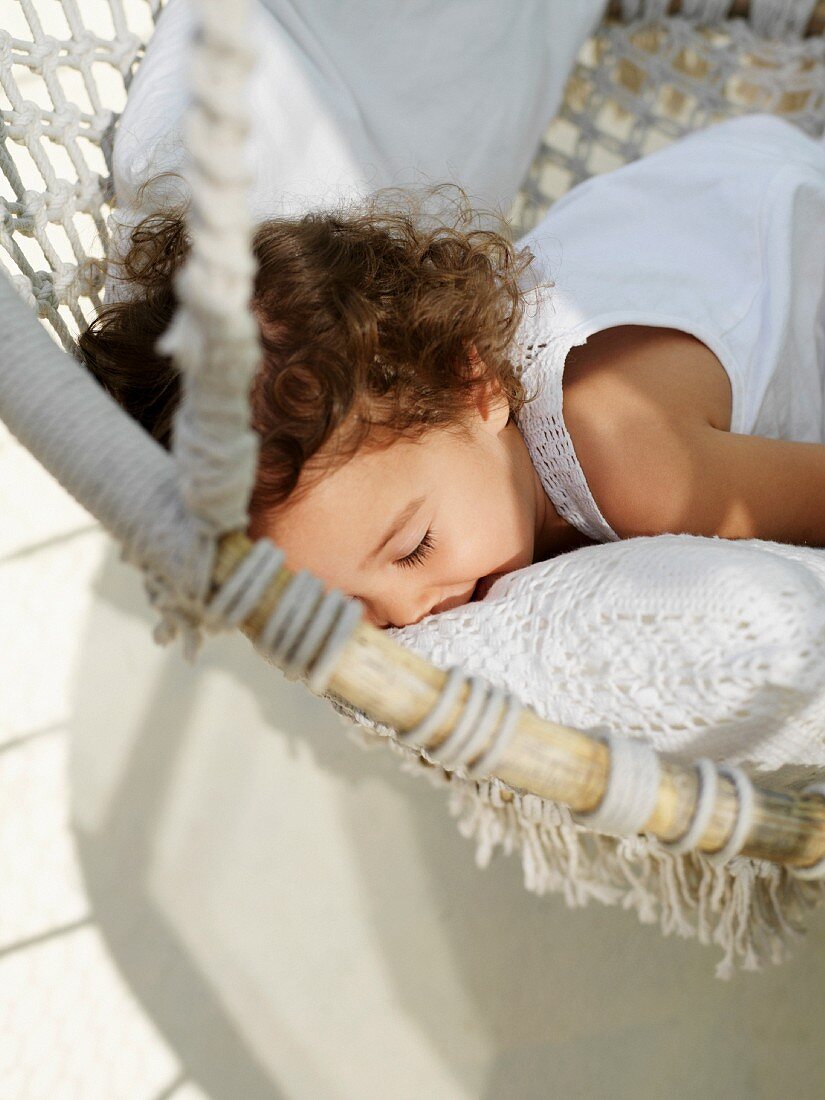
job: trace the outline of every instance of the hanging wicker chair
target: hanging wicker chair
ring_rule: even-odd
[[[164,617],[155,638],[166,642],[182,630],[190,657],[200,642],[200,631],[239,627],[268,659],[347,711],[394,730],[398,740],[445,780],[479,789],[494,777],[501,801],[525,808],[527,796],[567,806],[581,817],[608,809],[622,817],[616,776],[656,772],[655,796],[629,833],[646,833],[682,852],[692,849],[728,860],[738,855],[780,864],[818,901],[825,872],[825,802],[818,787],[793,793],[754,786],[736,769],[684,766],[658,759],[649,747],[616,735],[602,739],[544,720],[511,696],[455,669],[437,669],[363,621],[360,606],[304,573],[292,574],[268,539],[253,545],[243,533],[255,454],[245,394],[256,363],[256,331],[244,308],[252,273],[244,218],[206,216],[215,170],[198,144],[198,111],[218,117],[228,165],[243,139],[243,104],[218,99],[208,80],[200,79],[193,114],[193,255],[180,284],[181,310],[165,340],[186,379],[176,452],[170,457],[115,405],[70,358],[76,334],[102,305],[102,272],[91,260],[105,254],[111,193],[111,149],[118,113],[109,107],[116,77],[122,102],[160,6],[156,0],[110,0],[112,35],[104,40],[86,31],[75,0],[62,0],[67,32],[61,39],[43,32],[33,0],[20,0],[21,33],[0,31],[0,77],[9,105],[0,118],[0,167],[6,180],[0,227],[0,252],[16,292],[0,279],[0,320],[5,346],[0,367],[0,415],[20,441],[123,544],[124,556],[145,571],[150,598]],[[578,59],[560,113],[551,123],[510,216],[515,233],[532,228],[555,198],[591,175],[618,166],[724,117],[754,111],[779,113],[815,136],[825,128],[825,4],[635,3],[615,4]],[[217,64],[241,81],[252,60],[225,3],[205,2],[197,63],[201,76]],[[223,396],[222,451],[205,471],[196,461],[216,429],[209,422],[209,401],[218,378]],[[244,179],[228,171],[220,182],[232,211],[243,209]],[[100,477],[99,454],[106,454],[106,477]]]

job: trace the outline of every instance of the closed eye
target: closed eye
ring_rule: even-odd
[[[435,545],[435,539],[430,528],[426,533],[417,547],[409,554],[403,558],[397,560],[395,564],[404,567],[409,567],[421,563],[432,551]]]

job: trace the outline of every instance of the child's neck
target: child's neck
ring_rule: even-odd
[[[590,538],[561,516],[548,496],[535,469],[531,464],[535,480],[537,522],[533,558],[534,562],[544,561],[563,553],[582,547],[595,544],[597,540]]]

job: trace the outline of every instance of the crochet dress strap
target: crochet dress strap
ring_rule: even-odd
[[[563,399],[562,382],[565,360],[571,348],[587,341],[570,322],[562,297],[557,295],[552,284],[543,283],[525,293],[526,310],[515,341],[522,380],[529,394],[537,393],[535,399],[526,404],[516,420],[546,493],[561,516],[590,538],[601,542],[621,540],[603,517],[591,493],[563,418]]]

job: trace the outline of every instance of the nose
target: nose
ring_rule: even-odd
[[[446,598],[433,600],[431,591],[427,598],[416,600],[412,597],[407,598],[401,593],[394,593],[397,598],[393,598],[364,602],[374,624],[381,629],[389,627],[395,628],[416,624],[426,617],[467,604],[471,601],[476,584],[472,584],[459,594],[454,594]]]
[[[433,606],[428,614],[437,614],[469,603],[473,594],[475,586],[472,586],[469,590],[448,598]]]
[[[372,623],[380,629],[395,628],[416,624],[429,615],[435,613],[436,607],[421,611],[411,611],[401,606],[389,608],[385,605],[379,608],[368,608],[368,617]]]
[[[433,612],[427,611],[413,617],[409,617],[403,616],[393,617],[388,621],[379,621],[377,625],[382,629],[391,628],[399,628],[405,626],[414,625]]]

